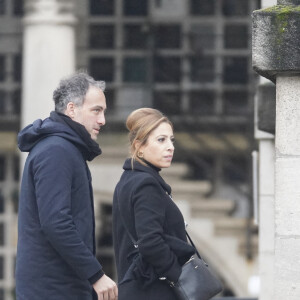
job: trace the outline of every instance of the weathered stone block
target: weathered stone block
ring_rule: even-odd
[[[277,73],[285,73],[289,75],[300,73],[300,6],[292,5],[278,5],[268,8],[254,11],[252,15],[253,23],[253,40],[252,51],[253,69],[261,75],[275,82]],[[298,4],[299,1],[281,1],[281,3],[289,3]]]
[[[275,289],[273,297],[270,297],[266,299],[279,300],[300,300],[300,284],[299,286],[300,278],[300,239],[296,237],[287,238],[285,237],[277,236],[275,243],[275,268],[274,285]]]
[[[300,240],[299,230],[300,226],[300,187],[299,183],[300,171],[300,158],[288,157],[282,157],[276,159],[276,165],[275,170],[276,174],[275,199],[275,214],[276,218],[275,222],[276,230],[276,235],[280,235],[289,237],[294,236],[298,236]]]
[[[270,84],[259,85],[257,94],[258,124],[258,129],[269,133],[275,134],[275,130],[276,108],[276,90],[274,85],[270,83]]]
[[[276,150],[278,155],[287,156],[299,156],[300,152],[300,76],[287,77],[278,75],[277,77],[276,98]]]

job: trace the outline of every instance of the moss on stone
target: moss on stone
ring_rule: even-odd
[[[300,13],[300,6],[284,5],[278,5],[274,6],[259,10],[261,13],[265,13],[269,14],[275,18],[276,24],[275,22],[278,31],[276,41],[278,47],[280,47],[284,41],[284,35],[288,28],[289,20],[290,15],[293,13]],[[280,57],[276,58],[280,60]]]
[[[260,11],[268,12],[285,13],[283,14],[294,12],[300,12],[300,6],[295,6],[281,5],[278,5],[274,6],[262,9]]]

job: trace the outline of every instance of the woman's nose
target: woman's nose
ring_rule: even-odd
[[[174,145],[172,141],[169,141],[168,149],[170,150],[174,150],[175,149]]]

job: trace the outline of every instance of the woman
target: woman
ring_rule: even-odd
[[[175,296],[167,281],[176,282],[181,274],[181,267],[194,253],[193,247],[188,244],[186,239],[184,219],[181,213],[171,197],[171,188],[162,178],[159,174],[160,169],[170,167],[174,152],[174,138],[172,125],[168,118],[157,110],[149,108],[142,108],[136,110],[129,115],[126,124],[129,131],[129,136],[131,147],[131,158],[126,160],[123,167],[124,171],[115,189],[113,204],[113,237],[119,285],[119,300],[155,300],[159,299],[168,300],[174,300]]]

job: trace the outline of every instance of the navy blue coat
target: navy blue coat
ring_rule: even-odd
[[[165,277],[172,281],[177,281],[180,274],[182,264],[187,261],[195,251],[187,242],[183,217],[177,206],[170,197],[171,189],[164,181],[159,174],[159,170],[152,166],[145,166],[135,161],[132,171],[130,158],[123,165],[124,171],[116,187],[113,202],[113,237],[119,286],[119,300],[155,300],[159,299],[168,300],[174,300],[175,296],[172,290],[165,281],[161,281],[158,277]],[[126,230],[124,223],[135,241],[137,241],[138,249],[135,248]]]
[[[16,263],[16,292],[18,300],[39,300],[43,299],[56,300],[91,300],[93,291],[88,279],[98,272],[102,272],[102,267],[95,257],[94,216],[93,200],[90,174],[84,154],[90,152],[81,138],[68,126],[47,118],[45,121],[38,120],[21,131],[18,138],[20,151],[29,152],[24,168],[19,201],[17,258]]]

